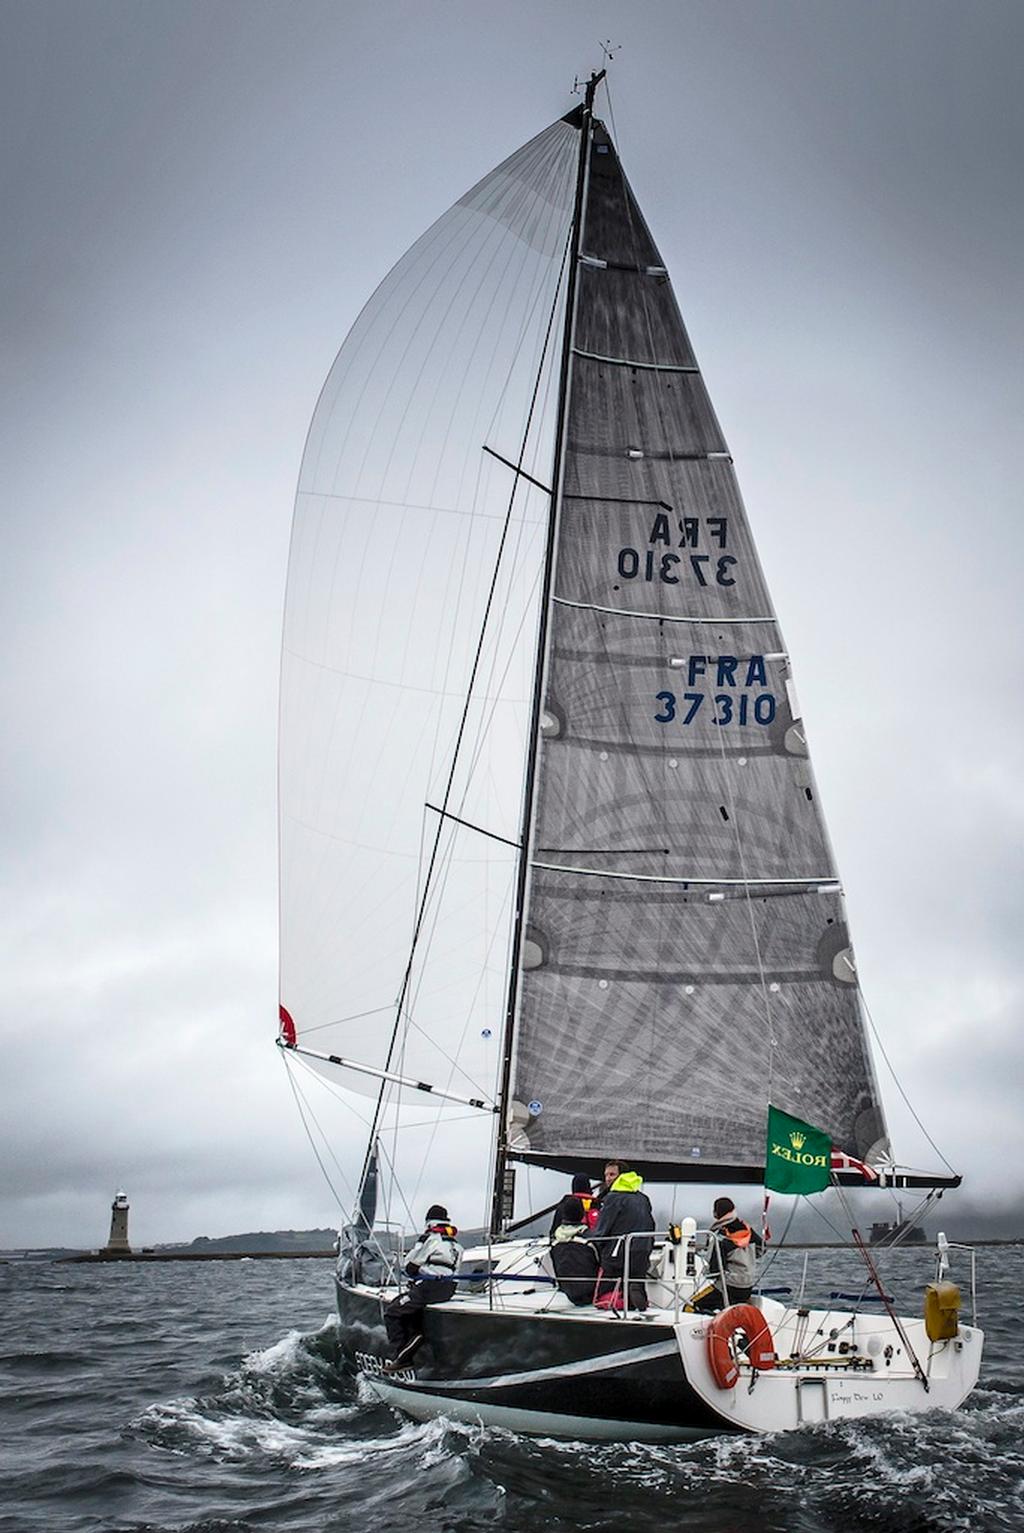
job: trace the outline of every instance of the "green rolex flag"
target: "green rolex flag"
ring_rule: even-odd
[[[769,1105],[768,1112],[764,1185],[768,1189],[783,1193],[800,1195],[820,1191],[830,1186],[831,1139],[827,1134]]]

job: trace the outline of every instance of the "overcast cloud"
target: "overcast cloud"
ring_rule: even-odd
[[[581,3],[128,4],[6,3],[0,44],[4,619],[4,1184],[0,1245],[101,1242],[114,1187],[128,1187],[136,1242],[332,1222],[337,1214],[305,1142],[276,1052],[275,692],[291,504],[307,423],[336,349],[377,280],[433,219],[497,161],[570,106],[572,78],[597,63],[599,36],[623,43],[611,82],[620,150],[668,264],[730,446],[794,663],[870,1006],[897,1072],[930,1133],[967,1180],[972,1201],[1024,1195],[1021,891],[1022,801],[1021,428],[1024,10],[1016,3]],[[482,1210],[475,1176],[438,1153],[435,1188],[472,1223]],[[933,1163],[883,1065],[882,1082],[900,1155]],[[338,1118],[341,1162],[359,1154],[359,1125]]]

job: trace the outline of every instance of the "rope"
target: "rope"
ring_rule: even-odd
[[[287,1078],[293,1094],[302,1124],[322,1174],[346,1222],[350,1222],[348,1210],[335,1188],[307,1123],[304,1108],[304,1100],[296,1085],[283,1050],[281,1055],[286,1071]],[[339,1166],[339,1172],[348,1184]]]
[[[896,1313],[892,1302],[886,1293],[877,1267],[853,1219],[853,1215],[838,1179],[833,1176],[833,1182],[840,1200],[851,1226],[851,1231],[855,1243],[888,1316],[901,1340],[913,1365],[915,1373],[927,1393],[929,1389],[929,1382],[900,1319]]]
[[[928,1144],[952,1175],[956,1175],[954,1169],[928,1133],[908,1097],[896,1073],[893,1065],[879,1035],[862,989],[858,980],[857,991],[874,1040],[904,1103]]]

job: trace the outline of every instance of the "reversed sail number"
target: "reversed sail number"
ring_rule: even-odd
[[[648,582],[658,581],[670,585],[680,584],[680,575],[694,578],[699,586],[731,587],[737,584],[733,571],[738,559],[726,551],[728,539],[728,519],[724,517],[701,518],[689,516],[671,519],[665,512],[654,517],[648,537],[649,547],[642,552],[634,547],[622,547],[617,554],[617,571],[622,580],[641,578]],[[708,553],[688,551],[699,548],[703,537],[712,550]],[[675,548],[685,550],[682,554],[670,550]]]
[[[632,580],[643,572],[643,579],[650,582],[656,579],[671,585],[680,583],[676,566],[682,566],[682,557],[674,553],[659,554],[652,550],[647,550],[642,559],[640,553],[631,546],[619,550],[617,565],[619,576],[626,580]],[[725,587],[732,586],[736,583],[730,569],[738,562],[732,555],[722,555],[713,562],[713,556],[706,554],[689,554],[689,563],[699,586],[705,587],[712,583]]]

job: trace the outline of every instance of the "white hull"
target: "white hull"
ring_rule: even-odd
[[[870,1358],[871,1367],[853,1370],[843,1366],[837,1353],[825,1352],[820,1358],[757,1372],[741,1360],[739,1382],[730,1390],[719,1389],[708,1362],[707,1321],[694,1314],[676,1326],[681,1360],[691,1386],[733,1428],[751,1432],[777,1432],[819,1422],[879,1415],[888,1411],[956,1410],[977,1384],[984,1339],[978,1328],[963,1325],[955,1339],[933,1343],[928,1340],[923,1320],[899,1316],[900,1323],[921,1366],[924,1380],[918,1377],[896,1329],[887,1315],[851,1315],[850,1311],[812,1310],[808,1314],[803,1335],[824,1338],[832,1331],[856,1349],[853,1356]],[[758,1304],[771,1326],[776,1353],[782,1361],[792,1356],[796,1327],[801,1324],[796,1312],[766,1298]]]

